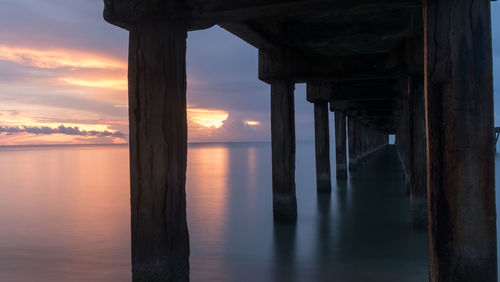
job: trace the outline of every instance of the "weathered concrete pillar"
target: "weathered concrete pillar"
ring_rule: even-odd
[[[368,126],[368,154],[371,154],[373,151],[373,131],[371,126]]]
[[[357,155],[356,157],[357,159],[357,165],[358,167],[362,165],[363,165],[364,159],[364,147],[363,140],[364,136],[363,131],[363,125],[360,121],[356,120],[355,126],[355,130],[356,144],[355,143]]]
[[[431,281],[483,281],[497,281],[497,246],[495,194],[494,143],[492,135],[493,129],[493,95],[491,17],[490,0],[425,0],[424,6],[425,50],[425,88],[427,123],[427,162],[429,201],[429,237],[430,277]]]
[[[372,152],[372,129],[370,125],[367,125],[366,130],[366,144],[367,156],[370,156]]]
[[[400,131],[400,155],[404,176],[406,191],[409,195],[410,191],[411,180],[410,169],[410,134],[411,130],[410,125],[410,117],[409,94],[409,78],[405,78],[400,80],[400,87],[401,95],[400,99],[401,103]]]
[[[356,139],[355,138],[355,143],[356,161],[356,165],[358,168],[363,165],[362,152],[362,140],[361,123],[359,120],[355,120],[354,127],[355,134],[354,135]]]
[[[380,148],[382,145],[382,135],[377,129],[375,133],[376,135],[376,140],[375,147],[376,145],[376,150],[380,149]]]
[[[367,157],[371,156],[372,150],[372,129],[370,125],[368,125],[365,127],[366,131],[366,138],[365,136],[366,144],[366,155]]]
[[[382,132],[381,132],[378,130],[376,130],[376,150],[378,150],[384,145],[383,142],[383,136]]]
[[[333,87],[331,83],[327,82],[308,82],[307,85],[306,98],[309,102],[314,103],[315,131],[316,172],[317,180],[317,192],[331,192],[331,177],[330,160],[329,115],[329,110],[328,103]]]
[[[409,99],[410,109],[409,108],[410,116],[410,178],[411,182],[410,189],[411,215],[412,224],[414,228],[425,228],[427,225],[427,166],[426,151],[427,147],[426,142],[425,114],[424,80],[423,76],[416,75],[411,77],[410,84],[410,95]]]
[[[383,134],[378,130],[376,130],[376,150],[378,150],[384,145],[383,142]]]
[[[187,146],[186,91],[186,64],[185,59],[187,30],[184,24],[162,21],[134,24],[130,29],[129,64],[129,98],[130,144],[132,266],[133,281],[189,281],[189,241],[186,217],[186,197],[185,190]]]
[[[356,144],[355,142],[356,147],[357,157],[357,165],[358,167],[363,165],[363,160],[364,162],[363,155],[364,157],[363,146],[363,140],[362,123],[358,120],[357,119],[355,125],[355,129],[356,135],[355,133],[356,139]]]
[[[370,149],[370,153],[373,153],[375,149],[376,145],[375,143],[376,141],[375,131],[373,127],[371,125],[370,128],[370,144],[369,142]]]
[[[336,174],[338,179],[347,179],[347,167],[346,144],[346,117],[344,113],[340,111],[335,111],[335,132],[336,154]]]
[[[361,128],[362,136],[363,136],[362,140],[362,144],[363,160],[366,161],[368,156],[368,145],[369,137],[368,126],[367,128],[366,124],[362,124]]]
[[[361,140],[360,138],[361,153],[362,151],[361,158],[363,163],[365,163],[367,159],[367,139],[368,135],[367,132],[367,128],[365,124],[360,122],[360,134]]]
[[[376,133],[374,128],[373,127],[369,128],[371,129],[371,141],[370,145],[371,149],[371,152],[374,152],[376,148]]]
[[[348,136],[349,158],[349,171],[353,171],[357,169],[357,154],[356,150],[357,148],[356,141],[357,143],[356,129],[355,131],[356,124],[355,120],[351,117],[349,117],[348,120]]]
[[[400,113],[397,120],[398,124],[398,126],[396,130],[395,139],[395,143],[397,150],[398,156],[402,170],[402,177],[405,181],[406,179],[406,175],[405,171],[406,171],[405,165],[404,152],[404,133],[403,135],[404,130],[403,128],[402,113]],[[405,186],[405,188],[409,188],[407,187]]]
[[[363,153],[365,161],[367,160],[369,153],[369,127],[365,124],[363,124],[362,126],[363,140],[362,138]]]
[[[318,192],[331,192],[331,177],[330,162],[329,129],[329,115],[328,102],[314,102],[315,128],[315,140],[316,164],[317,188]]]
[[[271,83],[271,116],[272,160],[273,201],[273,209],[274,219],[278,221],[292,221],[296,220],[297,214],[297,209],[295,187],[295,131],[294,108],[294,82],[282,80],[278,80]]]

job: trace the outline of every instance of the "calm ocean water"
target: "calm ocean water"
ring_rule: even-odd
[[[271,152],[269,143],[228,143],[223,144],[193,144],[189,146],[187,182],[188,219],[191,247],[191,281],[427,281],[427,247],[425,232],[411,232],[408,203],[401,172],[397,164],[394,148],[386,148],[375,154],[369,162],[347,182],[335,182],[331,196],[317,196],[315,186],[314,143],[298,143],[296,179],[299,221],[293,226],[274,226],[272,219],[271,176]],[[0,281],[131,281],[128,167],[128,148],[124,146],[53,147],[0,148]]]

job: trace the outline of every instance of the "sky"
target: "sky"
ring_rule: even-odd
[[[0,145],[128,143],[127,79],[128,32],[105,22],[102,17],[103,0],[0,0]],[[270,141],[270,105],[269,86],[257,79],[258,50],[219,27],[214,27],[208,30],[189,32],[187,44],[188,108],[188,142],[266,141]],[[313,105],[305,101],[305,84],[297,84],[295,95],[296,125],[297,141],[313,140]],[[492,2],[494,69],[500,71],[500,3]],[[494,75],[496,89],[500,89],[500,76]],[[500,114],[496,114],[495,124],[500,127]],[[495,109],[500,109],[498,103],[496,98]]]

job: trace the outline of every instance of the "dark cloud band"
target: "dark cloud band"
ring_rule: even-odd
[[[43,135],[60,134],[76,136],[93,137],[113,137],[117,138],[126,139],[126,135],[120,132],[101,131],[97,131],[93,130],[92,131],[80,130],[79,127],[66,127],[63,125],[58,126],[60,127],[54,128],[43,126],[39,127],[23,126],[0,126],[0,133],[16,134],[19,133],[28,133],[38,135]]]

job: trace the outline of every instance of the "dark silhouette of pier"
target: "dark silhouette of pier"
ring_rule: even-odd
[[[105,20],[130,31],[129,62],[129,91],[133,280],[138,281],[189,281],[189,238],[187,229],[185,188],[187,144],[186,98],[186,37],[188,31],[208,28],[216,24],[259,49],[259,79],[270,84],[274,222],[294,222],[297,217],[295,186],[295,152],[294,85],[299,82],[307,82],[307,100],[314,104],[316,152],[317,193],[327,193],[331,191],[328,124],[328,110],[335,112],[335,137],[337,177],[344,179],[357,169],[375,152],[387,144],[389,134],[395,134],[399,157],[409,195],[413,227],[428,229],[429,247],[430,281],[497,281],[497,243],[494,168],[492,46],[490,0],[357,0],[163,0],[105,0]]]

